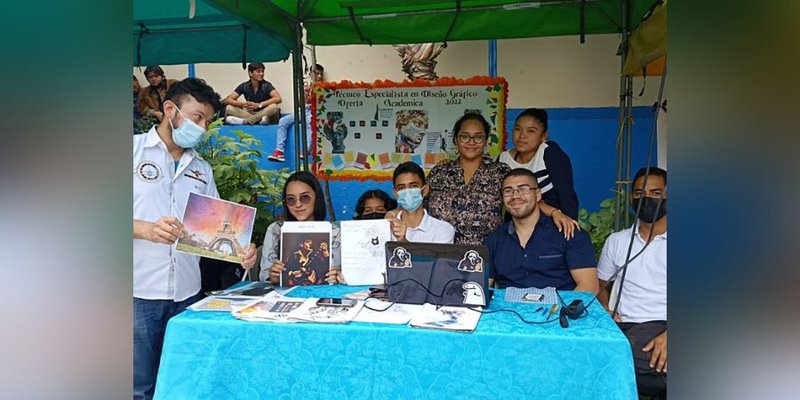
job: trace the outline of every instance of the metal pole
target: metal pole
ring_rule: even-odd
[[[303,79],[302,68],[302,55],[303,50],[302,43],[302,27],[299,21],[295,25],[295,33],[292,59],[293,73],[294,109],[294,124],[293,128],[295,139],[295,170],[299,171],[301,167],[300,160],[301,149],[304,145],[301,141],[301,136],[304,142],[305,135],[299,134],[306,125],[304,107]],[[297,2],[297,12],[298,18],[300,17],[301,5],[299,0]],[[304,170],[307,170],[307,163],[304,157],[303,162]]]
[[[622,228],[621,225],[622,214],[625,213],[625,223],[627,227],[628,216],[627,207],[625,206],[628,196],[628,187],[623,181],[626,175],[623,171],[623,165],[628,156],[625,151],[628,147],[626,141],[629,141],[629,132],[626,128],[628,123],[627,108],[627,99],[630,95],[628,80],[624,73],[624,66],[627,54],[629,30],[629,0],[623,0],[622,5],[622,18],[621,41],[620,74],[619,127],[617,142],[617,167],[616,186],[614,202],[615,206],[615,210],[614,231],[618,231]]]
[[[489,76],[493,78],[497,76],[497,43],[496,39],[492,39],[488,41],[488,56],[489,72]]]

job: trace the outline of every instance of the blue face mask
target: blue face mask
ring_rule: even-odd
[[[175,144],[185,149],[195,147],[202,139],[205,133],[205,129],[198,125],[194,122],[184,116],[181,111],[177,109],[178,112],[184,119],[183,123],[177,128],[173,126],[171,120],[167,120],[172,128],[172,137]]]
[[[398,205],[406,211],[413,212],[421,206],[423,199],[421,192],[421,188],[411,188],[398,191]]]

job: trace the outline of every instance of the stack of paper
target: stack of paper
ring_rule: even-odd
[[[352,321],[362,308],[365,302],[357,301],[355,306],[350,307],[324,306],[317,305],[318,298],[308,298],[298,307],[289,313],[288,320],[308,322],[331,323],[346,323]]]
[[[410,322],[410,326],[420,328],[447,330],[463,332],[472,332],[476,327],[481,316],[479,309],[472,309],[464,307],[450,306],[438,306],[430,304],[425,304],[423,310],[415,315]]]
[[[299,299],[280,296],[270,296],[262,299],[254,300],[240,308],[233,311],[232,314],[236,318],[247,321],[262,322],[268,321],[273,322],[294,322],[289,319],[289,314],[303,304],[306,299]]]
[[[395,303],[374,299],[368,299],[364,306],[353,321],[360,322],[395,324],[407,324],[415,314],[423,310],[424,305],[418,305]]]
[[[197,311],[223,311],[228,312],[241,307],[245,304],[253,301],[253,298],[240,296],[209,296],[195,303],[188,307],[190,310]]]

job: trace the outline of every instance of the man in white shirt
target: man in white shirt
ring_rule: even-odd
[[[133,399],[151,399],[154,392],[165,328],[168,320],[197,300],[201,284],[199,261],[200,257],[174,251],[173,245],[184,232],[181,222],[190,191],[219,198],[211,168],[192,148],[199,143],[220,104],[219,95],[201,79],[189,78],[171,85],[163,102],[164,119],[145,134],[134,136],[133,149],[133,257],[133,291],[134,355]],[[251,242],[241,265],[246,269],[253,268],[256,260],[255,247]]]
[[[440,243],[453,244],[455,230],[453,226],[446,222],[435,218],[429,215],[422,205],[423,199],[429,192],[423,169],[416,163],[409,161],[397,166],[393,174],[394,194],[398,201],[399,210],[385,214],[385,218],[390,220],[393,237],[398,241]]]
[[[608,291],[601,290],[599,299],[631,341],[639,393],[657,398],[666,398],[667,351],[667,260],[666,171],[656,167],[646,167],[639,170],[635,177],[631,199],[634,212],[640,207],[637,223],[632,227],[609,236],[604,245],[598,265],[598,277],[600,286],[604,288],[608,281],[615,277],[610,302]],[[630,260],[625,268],[626,260]]]

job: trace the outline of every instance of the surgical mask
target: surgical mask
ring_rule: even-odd
[[[412,212],[419,208],[422,203],[423,199],[421,192],[421,188],[408,188],[410,189],[405,189],[398,192],[398,205],[402,208],[407,211]]]
[[[184,116],[180,110],[176,108],[177,111],[184,119],[183,123],[178,127],[174,127],[170,118],[168,121],[172,129],[172,137],[175,144],[185,149],[195,147],[202,139],[205,133],[205,129]]]
[[[369,213],[363,214],[361,215],[360,219],[364,220],[375,219],[383,219],[387,213],[383,212],[371,212],[373,213]]]
[[[662,199],[650,197],[643,197],[639,198],[633,198],[632,205],[633,212],[635,213],[640,201],[642,203],[639,218],[642,221],[646,223],[650,223],[658,221],[666,215],[666,199]],[[656,211],[659,201],[661,202],[657,215]]]

